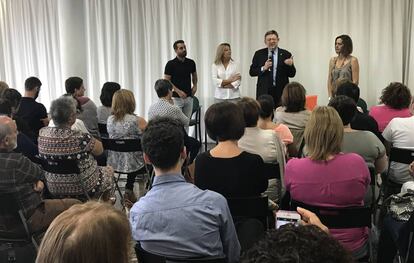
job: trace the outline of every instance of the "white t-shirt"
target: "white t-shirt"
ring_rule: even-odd
[[[223,88],[221,85],[222,81],[228,79],[235,74],[240,73],[238,66],[234,61],[230,60],[226,69],[223,64],[216,65],[213,62],[212,67],[212,75],[213,85],[215,89],[215,98],[220,99],[231,99],[240,98],[240,93],[241,81],[239,80],[230,83],[235,87],[231,89],[227,88]]]
[[[402,118],[393,118],[386,127],[382,133],[383,137],[395,147],[399,148],[414,149],[414,116],[410,117]],[[409,165],[395,162],[392,162],[390,167],[389,176],[391,180],[396,183],[402,184],[408,181],[412,181],[413,177],[409,173],[408,166]]]

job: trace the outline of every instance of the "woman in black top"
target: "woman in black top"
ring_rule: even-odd
[[[264,163],[260,156],[243,151],[238,147],[237,142],[244,133],[245,124],[242,111],[236,104],[229,102],[222,102],[213,105],[208,109],[205,115],[205,124],[207,132],[210,138],[218,141],[218,144],[212,149],[199,155],[196,160],[195,165],[195,183],[199,188],[213,190],[227,197],[239,197],[256,196],[263,192],[267,189],[268,181],[264,174],[263,167]]]

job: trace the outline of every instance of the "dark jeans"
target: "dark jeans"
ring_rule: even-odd
[[[129,190],[133,190],[136,177],[140,174],[145,174],[146,172],[146,168],[144,165],[140,170],[127,174],[127,181],[125,187],[125,189]]]

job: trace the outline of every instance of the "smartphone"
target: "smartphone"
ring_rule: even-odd
[[[299,215],[296,211],[292,211],[279,210],[276,214],[276,226],[277,230],[280,226],[287,224],[293,224],[297,226],[299,224],[299,220],[301,219],[300,213]]]

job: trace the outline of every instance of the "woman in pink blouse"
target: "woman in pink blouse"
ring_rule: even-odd
[[[341,153],[341,145],[343,137],[343,127],[342,122],[338,114],[334,108],[326,106],[322,106],[314,109],[307,124],[304,134],[307,149],[308,157],[300,159],[293,158],[287,163],[285,173],[285,179],[286,191],[289,191],[292,199],[306,204],[327,207],[339,207],[360,206],[364,205],[364,197],[370,182],[370,174],[363,158],[355,153]],[[368,234],[368,228],[350,228],[348,229],[330,229],[330,233],[348,249],[351,251],[356,259],[365,257],[368,252],[367,246]]]
[[[382,92],[382,96],[380,97],[381,105],[371,107],[369,115],[373,117],[377,121],[380,132],[383,132],[385,128],[392,119],[396,117],[404,118],[405,117],[411,117],[412,115],[410,112],[409,107],[411,99],[411,93],[409,89],[404,84],[397,82],[393,82],[388,85]]]

